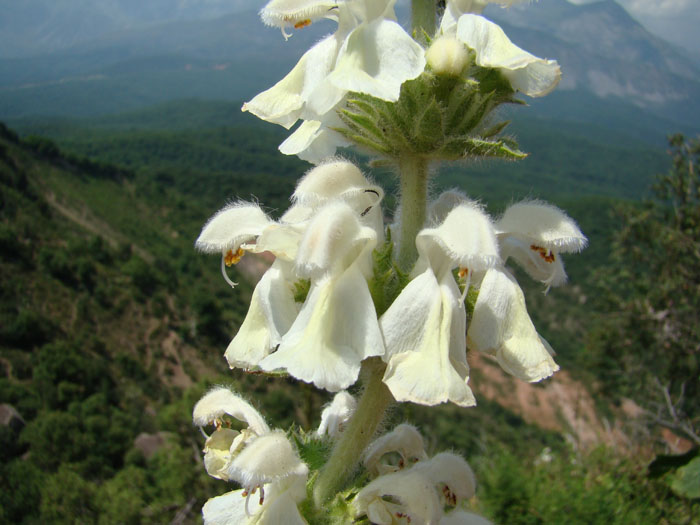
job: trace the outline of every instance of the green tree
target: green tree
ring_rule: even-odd
[[[700,324],[697,317],[700,312],[700,175],[696,169],[700,160],[700,140],[686,140],[681,134],[669,138],[672,169],[666,174],[658,177],[653,196],[640,207],[628,207],[621,210],[622,227],[616,234],[611,253],[613,264],[600,275],[600,295],[604,302],[604,311],[593,333],[592,344],[596,368],[608,387],[633,397],[645,407],[653,421],[667,427],[700,445],[698,426],[700,422],[700,406],[697,402],[700,391]]]

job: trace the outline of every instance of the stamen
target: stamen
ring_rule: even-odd
[[[305,19],[298,22],[294,24],[294,28],[297,29],[301,29],[305,27],[308,27],[313,22],[309,19]]]
[[[461,279],[465,279],[464,288],[461,297],[460,306],[464,305],[468,292],[470,285],[471,277],[471,273],[468,268],[460,268],[458,274]]]
[[[249,511],[249,507],[250,493],[246,490],[244,490],[242,494],[246,497],[245,506],[245,512],[247,517],[250,517],[251,515]]]
[[[225,253],[222,257],[221,264],[221,271],[225,281],[233,288],[235,288],[236,287],[238,283],[232,281],[228,276],[226,270],[227,265],[226,264],[226,256]]]
[[[259,505],[263,505],[264,501],[264,495],[265,497],[264,490],[264,489],[261,485],[260,487],[260,492]]]
[[[537,252],[543,260],[548,263],[551,263],[555,261],[555,254],[551,250],[547,250],[544,248],[533,244],[529,248],[536,252]]]
[[[224,261],[227,267],[237,264],[242,258],[246,254],[242,247],[239,247],[234,254],[233,250],[228,250],[224,256]]]
[[[457,498],[455,493],[453,493],[449,487],[450,486],[444,485],[442,489],[442,491],[448,505],[455,506],[456,506],[457,502]]]

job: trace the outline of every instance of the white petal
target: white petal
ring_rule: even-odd
[[[361,361],[367,357],[381,355],[385,352],[373,303],[365,280],[357,265],[352,265],[339,276],[332,276],[313,283],[306,301],[293,325],[283,339],[277,351],[265,358],[259,365],[264,370],[285,369],[294,377],[330,391],[339,391],[347,388],[357,380]]]
[[[525,301],[522,291],[513,277],[506,271],[496,268],[488,271],[483,279],[467,335],[470,347],[494,356],[505,371],[525,381],[535,382],[550,376],[559,368],[542,342],[527,312]]]
[[[227,472],[232,458],[230,449],[235,438],[241,434],[237,431],[229,428],[222,427],[216,429],[205,442],[204,455],[204,463],[207,473],[211,476],[218,479],[228,480]]]
[[[449,513],[448,513],[440,520],[439,525],[494,525],[489,520],[479,515],[459,509],[456,509]]]
[[[363,259],[369,259],[369,254],[376,244],[376,234],[372,229],[362,226],[359,220],[359,215],[347,204],[340,202],[331,202],[318,210],[306,230],[300,245],[296,263],[296,270],[302,277],[318,278],[329,272],[340,273],[364,254]]]
[[[248,369],[253,368],[281,342],[282,337],[292,325],[300,308],[295,301],[291,285],[282,267],[286,263],[278,259],[273,264],[265,273],[254,290],[248,312],[238,332],[229,345],[224,355],[231,368],[235,367]]]
[[[367,218],[362,220],[363,224],[371,226],[381,238],[383,234],[383,218],[380,207],[380,203],[384,196],[384,192],[382,188],[371,183],[355,165],[343,159],[331,158],[307,172],[298,184],[292,198],[296,205],[304,205],[315,209],[334,199],[338,199],[348,204],[359,216]]]
[[[430,260],[430,264],[438,277],[458,265],[473,271],[482,271],[487,268],[492,267],[500,261],[497,241],[493,227],[489,218],[478,205],[470,201],[466,201],[453,208],[447,215],[442,224],[436,228],[421,230],[416,239],[416,245],[419,253],[422,257]]]
[[[434,405],[449,401],[461,406],[474,406],[476,402],[468,385],[468,367],[466,363],[466,344],[464,336],[466,329],[466,315],[461,303],[459,291],[451,275],[439,284],[430,268],[408,284],[380,320],[387,350],[388,364],[383,380],[397,401],[407,401],[427,405]],[[455,361],[451,359],[461,353],[464,357]]]
[[[353,501],[357,516],[367,514],[371,522],[393,524],[394,520],[386,521],[386,516],[391,516],[400,511],[410,517],[410,523],[434,524],[439,521],[442,511],[436,492],[425,477],[413,472],[409,470],[384,475],[377,478],[362,489]],[[400,502],[397,504],[388,500],[384,497]]]
[[[332,402],[323,409],[321,416],[321,422],[316,432],[319,437],[323,437],[327,434],[332,438],[338,437],[343,430],[344,426],[354,413],[357,405],[356,400],[347,391],[341,391],[335,395]]]
[[[253,439],[233,460],[228,470],[229,478],[237,481],[245,487],[250,489],[277,481],[291,475],[304,476],[308,473],[308,468],[299,458],[297,453],[283,431],[277,430]]]
[[[346,38],[340,51],[335,68],[328,78],[330,82],[340,89],[368,94],[384,100],[395,101],[399,98],[401,84],[407,80],[415,78],[423,72],[425,65],[424,50],[395,22],[384,19],[378,19],[373,22],[359,26]]]
[[[377,18],[387,18],[393,20],[396,18],[394,12],[393,7],[397,0],[355,0],[347,3],[359,19],[366,21],[371,21]]]
[[[369,445],[364,453],[363,463],[369,472],[375,474],[383,474],[399,470],[404,467],[408,468],[418,461],[427,459],[422,436],[414,426],[407,424],[400,424],[391,431],[378,438]],[[394,451],[399,454],[404,462],[403,467],[379,463],[383,456]]]
[[[544,248],[564,253],[577,252],[585,248],[587,244],[587,239],[580,230],[576,222],[560,209],[552,205],[536,201],[531,201],[514,204],[507,208],[503,216],[496,224],[497,232],[500,234],[513,236]]]
[[[442,192],[439,196],[430,203],[428,213],[428,221],[431,226],[438,226],[444,221],[449,212],[453,210],[457,206],[469,200],[467,196],[459,190],[454,189]]]
[[[279,124],[288,129],[302,116],[302,112],[306,103],[311,100],[312,95],[318,98],[328,91],[327,98],[335,101],[329,107],[335,105],[342,97],[342,92],[338,97],[337,90],[325,81],[333,66],[338,50],[338,40],[333,34],[320,41],[304,54],[288,75],[270,88],[243,105],[242,110],[250,112],[264,120]]]
[[[298,510],[297,503],[303,500],[306,496],[305,487],[306,477],[292,476],[273,485],[266,491],[266,503],[259,520],[255,525],[307,525],[307,523]],[[302,481],[296,485],[301,487],[302,498],[296,500],[291,493],[291,489],[286,490],[278,496],[274,494],[275,487],[283,484],[288,483],[289,478]]]
[[[315,205],[337,197],[350,189],[366,187],[370,184],[356,165],[343,159],[329,159],[329,160],[311,169],[299,180],[292,198],[295,203],[310,205]]]
[[[424,475],[435,485],[441,485],[447,489],[455,497],[458,503],[463,500],[471,498],[475,494],[476,488],[476,480],[473,471],[467,462],[460,456],[456,454],[447,452],[442,452],[428,460],[419,462],[415,467],[416,471]]]
[[[313,164],[317,164],[334,155],[338,147],[343,147],[351,145],[340,134],[324,126],[321,121],[313,120],[305,120],[279,147],[280,152],[287,155],[296,155],[301,159]]]
[[[203,507],[202,512],[205,525],[236,525],[247,524],[251,522],[251,516],[247,516],[245,506],[246,498],[243,494],[243,490],[236,490],[208,500]]]
[[[567,278],[563,263],[561,257],[555,252],[549,252],[540,246],[530,244],[514,237],[503,236],[501,240],[501,254],[505,262],[509,258],[515,259],[518,263],[532,278],[540,281],[548,287],[561,285],[565,283]]]
[[[213,216],[205,225],[195,243],[196,248],[207,253],[219,253],[231,249],[236,250],[240,245],[257,237],[271,222],[257,204],[237,202],[223,208]]]
[[[227,414],[243,422],[247,423],[250,429],[259,435],[269,432],[269,428],[258,411],[247,402],[227,388],[223,387],[215,387],[202,397],[195,406],[193,410],[193,420],[196,425],[203,427]]]
[[[243,246],[249,251],[256,253],[261,253],[267,251],[275,255],[276,258],[291,262],[296,258],[298,251],[298,247],[303,235],[305,224],[283,224],[272,224],[265,229],[256,241],[255,245]],[[286,220],[291,219],[295,211],[300,211],[298,207],[292,212],[293,206],[282,218]],[[309,217],[303,216],[304,221]]]
[[[527,95],[534,97],[546,95],[554,89],[560,80],[561,74],[559,66],[556,61],[541,59],[523,50],[511,42],[499,26],[478,15],[466,14],[459,18],[457,26],[457,38],[476,52],[476,62],[479,66],[499,69],[509,80],[513,88]]]
[[[283,28],[307,21],[312,22],[332,14],[333,10],[337,5],[337,1],[325,0],[272,0],[260,11],[260,15],[263,21],[266,25]]]

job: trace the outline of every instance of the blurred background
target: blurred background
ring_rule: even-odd
[[[224,483],[207,477],[200,460],[203,438],[190,423],[192,405],[211,384],[228,384],[244,393],[275,426],[315,428],[329,395],[304,384],[229,370],[222,355],[245,315],[252,289],[269,262],[249,255],[231,273],[240,284],[233,292],[219,275],[219,259],[194,252],[193,243],[206,219],[232,199],[258,199],[274,217],[286,210],[295,182],[310,166],[276,151],[287,131],[240,112],[241,103],[281,79],[310,45],[335,28],[331,21],[312,24],[285,42],[279,30],[263,26],[256,14],[263,3],[235,0],[0,0],[0,355],[0,523],[197,523],[204,500],[227,490]],[[552,201],[576,219],[591,242],[586,250],[565,260],[571,283],[544,296],[542,286],[518,274],[536,327],[555,349],[562,371],[540,384],[526,384],[507,376],[492,361],[470,352],[471,384],[479,404],[476,408],[398,406],[386,425],[409,421],[419,424],[433,452],[450,448],[466,456],[481,482],[473,506],[496,523],[692,523],[700,518],[700,403],[700,195],[697,165],[700,155],[700,13],[694,0],[631,0],[587,2],[543,0],[509,9],[488,8],[484,15],[500,23],[512,41],[536,55],[559,60],[564,78],[555,93],[508,111],[509,132],[531,156],[517,163],[478,161],[437,168],[432,189],[461,188],[497,215],[509,204],[526,198]],[[387,190],[396,186],[393,173],[374,169],[372,173]],[[407,20],[407,2],[398,2],[399,17]],[[388,197],[386,213],[390,217],[395,202]]]

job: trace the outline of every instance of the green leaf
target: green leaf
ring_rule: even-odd
[[[352,122],[357,126],[358,130],[361,130],[364,134],[373,136],[383,142],[385,135],[385,133],[381,131],[373,119],[366,115],[358,114],[344,109],[340,111],[342,120],[348,124],[348,120]]]
[[[414,135],[417,146],[423,151],[429,152],[442,143],[444,139],[444,134],[442,124],[442,113],[436,101],[433,97],[424,109],[421,115],[416,121]]]
[[[679,496],[691,499],[695,499],[700,498],[700,457],[696,457],[687,464],[681,467],[671,476],[670,485],[673,491]]]
[[[292,432],[291,436],[299,452],[300,457],[308,466],[310,470],[318,470],[322,468],[327,461],[331,451],[332,445],[331,441],[315,437],[312,433],[305,433],[302,429],[297,432]]]
[[[700,449],[696,448],[682,455],[657,455],[648,468],[648,474],[650,478],[655,479],[686,465],[699,455]]]
[[[479,134],[483,138],[490,138],[502,132],[505,128],[511,121],[503,121],[487,129]]]

